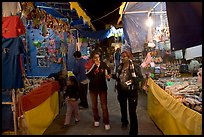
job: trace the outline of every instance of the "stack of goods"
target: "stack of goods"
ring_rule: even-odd
[[[191,77],[193,78],[174,78],[176,79],[170,78],[161,78],[155,82],[169,94],[177,100],[185,105],[190,108],[195,110],[200,113],[202,113],[202,97],[200,96],[201,94],[202,89],[197,83],[197,78],[195,77]]]
[[[180,65],[178,64],[170,64],[166,66],[166,71],[164,73],[165,76],[168,77],[181,77],[181,75],[179,71]]]
[[[39,78],[24,78],[24,88],[21,88],[21,92],[23,92],[25,94],[29,93],[34,89],[38,87],[40,87],[41,84],[47,82],[56,80],[52,77],[52,78],[41,77]]]

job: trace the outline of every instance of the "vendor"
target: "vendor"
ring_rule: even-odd
[[[197,76],[198,69],[200,68],[200,64],[199,63],[196,59],[192,59],[189,65],[189,70],[192,74],[193,78],[195,76]]]

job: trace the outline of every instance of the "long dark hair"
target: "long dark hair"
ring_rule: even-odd
[[[95,50],[91,52],[90,57],[91,58],[93,58],[95,54],[98,54],[100,58],[101,61],[102,58],[101,53],[97,50]]]
[[[72,82],[74,87],[78,87],[78,82],[75,76],[69,76],[68,79],[69,80]]]

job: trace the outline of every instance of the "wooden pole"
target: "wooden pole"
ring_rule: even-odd
[[[14,132],[16,136],[17,134],[17,124],[16,111],[16,92],[14,88],[12,91],[12,102],[13,102],[11,106],[13,113],[14,127]]]

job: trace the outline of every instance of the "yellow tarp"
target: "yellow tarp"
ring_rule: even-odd
[[[148,100],[147,105],[148,113],[151,118],[155,123],[161,130],[165,135],[201,135],[202,133],[202,114],[199,113],[187,107],[181,103],[179,102],[161,88],[150,78],[148,80],[149,89],[148,87]]]
[[[48,99],[38,106],[30,110],[25,112],[25,116],[26,120],[28,126],[29,134],[34,135],[42,135],[44,132],[52,122],[58,114],[59,112],[59,105],[58,96],[58,92],[54,92]]]
[[[90,20],[91,20],[90,17],[89,18],[79,5],[78,2],[70,2],[70,8],[71,10],[74,9],[78,12],[77,13],[79,16],[80,18],[80,16],[83,17],[84,22],[87,22],[90,27],[92,27],[93,30],[96,30],[94,26],[92,24]]]

